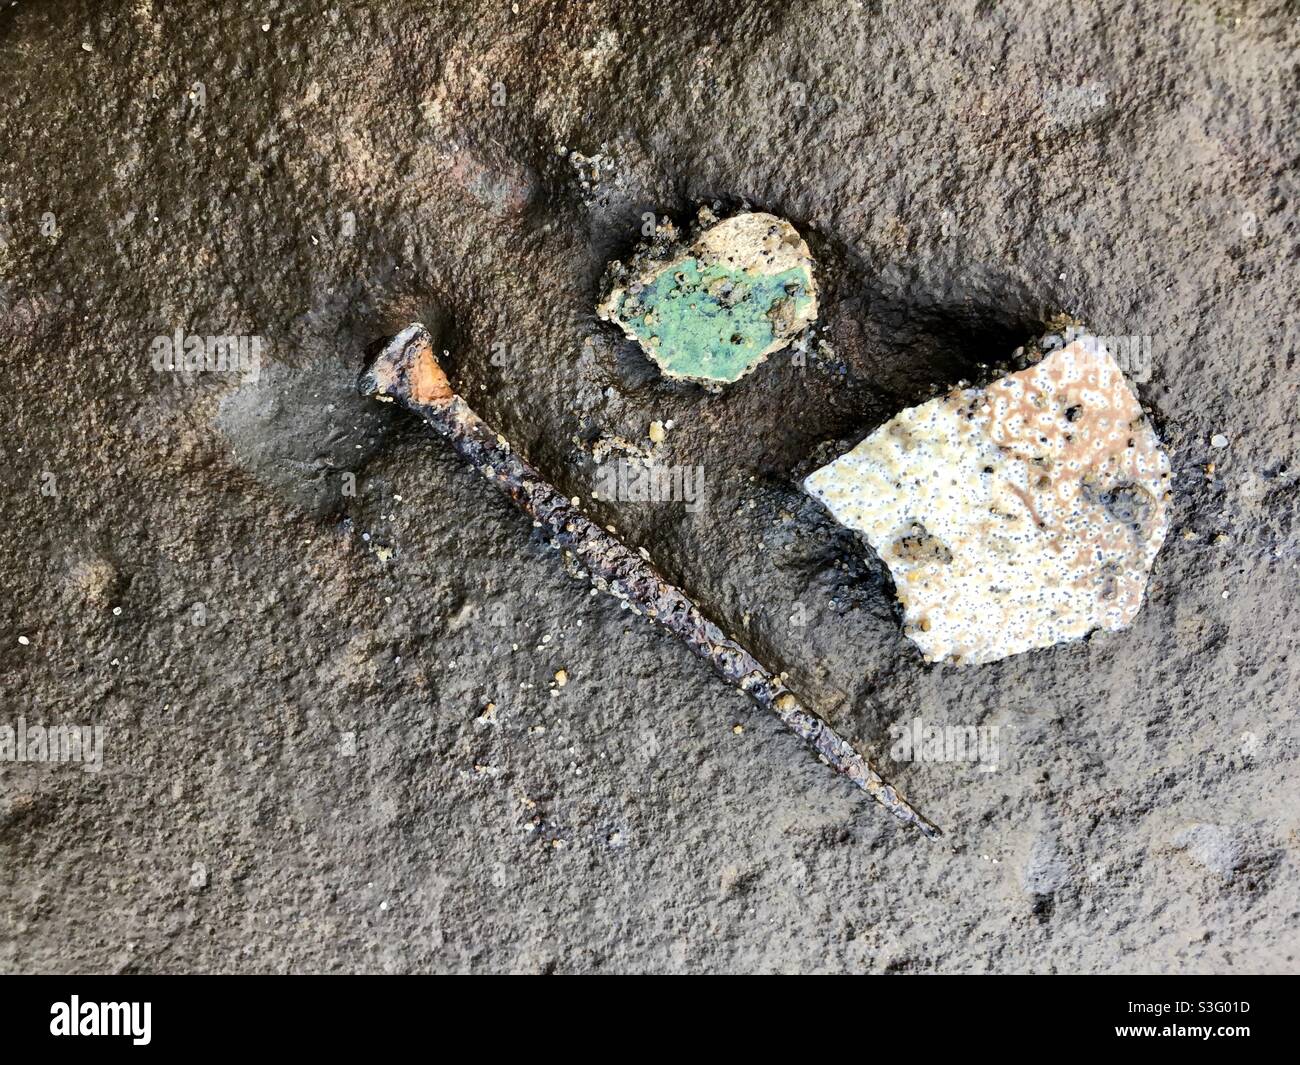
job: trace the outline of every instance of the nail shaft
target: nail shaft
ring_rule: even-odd
[[[801,701],[778,677],[704,615],[685,593],[664,579],[651,564],[585,516],[574,502],[551,485],[455,393],[438,363],[428,331],[417,322],[391,339],[360,379],[359,390],[380,400],[396,402],[425,419],[458,453],[548,532],[551,543],[587,570],[595,587],[627,602],[635,610],[672,632],[720,675],[776,715],[834,769],[844,775],[901,820],[917,826],[928,838],[940,835],[939,829],[913,809],[892,785],[883,780],[858,751]]]

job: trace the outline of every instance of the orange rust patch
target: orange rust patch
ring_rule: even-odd
[[[421,342],[408,371],[408,381],[410,396],[414,402],[429,405],[445,402],[454,396],[454,392],[446,375],[436,360],[431,347],[427,342]]]

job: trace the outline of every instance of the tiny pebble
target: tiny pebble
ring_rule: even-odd
[[[1219,449],[1223,449],[1227,447],[1229,443],[1228,438],[1222,434],[1215,434],[1210,438],[1210,443],[1213,448]]]
[[[23,635],[18,637],[18,643],[23,646],[27,646],[31,643],[27,636]]]

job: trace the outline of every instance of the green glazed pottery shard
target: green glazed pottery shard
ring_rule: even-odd
[[[767,213],[742,213],[720,222],[705,208],[698,216],[699,235],[687,246],[677,243],[677,229],[667,222],[659,227],[652,243],[641,249],[629,264],[611,263],[607,296],[597,308],[599,318],[617,323],[627,336],[637,341],[666,376],[715,386],[735,382],[792,341],[818,314],[812,260],[806,243],[789,222]]]

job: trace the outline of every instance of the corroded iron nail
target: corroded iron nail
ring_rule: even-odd
[[[420,416],[475,468],[547,531],[551,544],[576,560],[589,574],[595,587],[628,603],[631,608],[672,632],[720,675],[776,715],[834,769],[843,774],[901,820],[917,826],[928,838],[941,835],[938,828],[913,809],[892,785],[883,780],[856,749],[799,700],[777,676],[706,617],[686,594],[665,580],[651,564],[582,514],[582,510],[515,453],[508,441],[479,418],[456,392],[439,364],[427,328],[416,322],[389,340],[358,380],[360,393],[388,402],[396,402]]]

